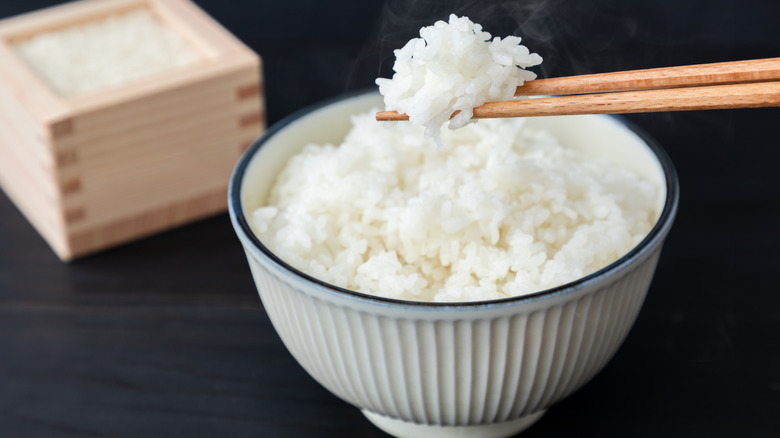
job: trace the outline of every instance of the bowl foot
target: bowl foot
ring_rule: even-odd
[[[512,436],[528,428],[541,418],[546,411],[540,411],[507,422],[491,424],[468,426],[446,426],[430,425],[413,423],[398,419],[388,417],[363,409],[363,414],[377,427],[387,433],[399,438],[498,438]]]

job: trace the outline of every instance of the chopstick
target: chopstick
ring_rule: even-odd
[[[731,84],[780,80],[780,58],[762,59],[705,64],[626,71],[565,77],[530,81],[517,89],[514,96],[564,95],[572,94],[627,91]]]
[[[780,58],[765,59],[684,66],[627,71],[535,80],[517,88],[515,96],[554,96],[486,103],[474,109],[474,118],[525,117],[555,115],[601,114],[744,108],[780,106]],[[392,111],[384,111],[376,114],[377,121],[408,120],[408,116]]]

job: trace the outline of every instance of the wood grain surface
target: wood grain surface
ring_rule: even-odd
[[[298,366],[275,333],[257,297],[243,252],[225,214],[63,265],[5,195],[0,192],[0,437],[187,437],[385,437],[356,410],[325,391]],[[521,437],[780,437],[780,283],[780,146],[777,130],[780,108],[633,115],[628,118],[656,139],[671,155],[682,182],[679,216],[667,242],[648,298],[631,333],[610,363],[593,381],[553,408]],[[532,31],[524,42],[545,56],[546,77],[637,68],[780,56],[779,3],[755,0],[710,2],[704,10],[695,0],[636,2],[607,0],[600,2],[544,2],[551,7],[561,3],[555,23],[569,23],[549,40]],[[249,2],[206,0],[197,3],[264,57],[269,122],[275,122],[298,109],[343,92],[370,86],[377,74],[389,75],[388,52],[414,33],[391,33],[391,26],[377,24],[382,8],[372,2],[331,1]],[[454,10],[472,17],[497,36],[514,31],[514,24],[500,19],[490,27],[485,2],[476,11],[451,0],[429,6],[437,19]],[[0,2],[0,18],[44,6],[53,1]],[[394,9],[397,24],[405,19],[402,12],[422,14],[418,8]],[[414,21],[417,28],[433,19]]]

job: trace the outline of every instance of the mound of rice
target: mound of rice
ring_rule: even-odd
[[[385,101],[386,110],[394,110],[408,115],[412,124],[425,127],[425,138],[433,138],[440,144],[440,128],[447,122],[455,111],[460,111],[448,124],[452,129],[464,126],[473,116],[473,108],[489,101],[509,100],[513,98],[516,88],[525,82],[536,78],[536,74],[523,69],[542,63],[542,58],[521,45],[521,37],[510,36],[503,39],[496,37],[491,40],[491,35],[466,17],[449,16],[449,22],[439,21],[432,26],[421,28],[420,37],[410,40],[403,48],[394,51],[395,58],[393,79],[378,78],[376,82]]]
[[[517,296],[566,283],[600,269],[626,253],[647,234],[655,220],[658,188],[625,169],[560,146],[550,134],[529,128],[523,119],[482,120],[455,131],[442,131],[447,146],[440,150],[422,136],[422,128],[400,123],[387,129],[375,121],[373,112],[354,117],[352,130],[341,145],[309,145],[291,160],[279,176],[266,205],[254,211],[250,221],[262,242],[284,260],[310,275],[344,288],[396,299],[443,302],[486,300]]]

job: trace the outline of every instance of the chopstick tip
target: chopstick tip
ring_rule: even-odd
[[[405,114],[398,113],[397,111],[382,111],[376,113],[376,121],[409,121],[409,116]]]

